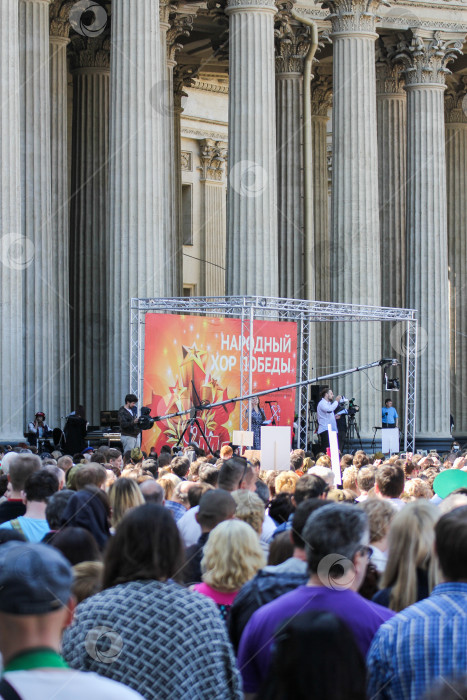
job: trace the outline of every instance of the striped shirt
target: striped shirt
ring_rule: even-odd
[[[368,654],[369,685],[368,696],[375,700],[419,700],[428,689],[436,682],[447,683],[451,680],[467,673],[467,583],[451,582],[437,585],[429,597],[405,609],[380,627],[374,638]]]

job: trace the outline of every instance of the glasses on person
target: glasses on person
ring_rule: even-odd
[[[361,554],[363,556],[368,556],[370,559],[372,555],[374,550],[371,546],[367,545],[361,545],[357,550],[357,552]]]

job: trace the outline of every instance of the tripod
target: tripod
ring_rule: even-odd
[[[363,449],[360,435],[358,425],[354,414],[348,416],[347,428],[347,432],[344,451],[349,451],[350,446],[356,435],[360,445],[360,449]]]
[[[177,449],[181,443],[186,433],[188,430],[188,441],[191,442],[192,429],[194,425],[196,425],[208,448],[212,456],[215,456],[207,437],[198,419],[198,413],[204,410],[203,402],[201,401],[192,379],[192,385],[197,404],[190,409],[190,417],[185,427],[176,444]]]

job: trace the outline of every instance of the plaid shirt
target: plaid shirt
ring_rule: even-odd
[[[372,700],[419,700],[428,689],[436,682],[449,684],[452,679],[467,673],[467,583],[451,582],[436,586],[430,597],[407,608],[380,627],[372,643],[368,656],[369,683],[367,696]]]

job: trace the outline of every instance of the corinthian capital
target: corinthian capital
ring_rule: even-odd
[[[169,19],[169,28],[167,32],[167,57],[169,61],[174,61],[176,53],[184,46],[178,40],[182,37],[188,37],[192,31],[194,18],[194,14],[180,14],[175,12],[170,14]]]
[[[322,75],[319,68],[315,72],[315,76],[311,83],[311,101],[312,113],[314,116],[327,117],[329,109],[332,105],[332,79],[330,75]]]
[[[222,181],[224,174],[224,169],[227,159],[227,142],[215,141],[212,139],[204,139],[200,141],[200,146],[201,176],[201,180],[210,180],[218,182]]]
[[[467,75],[453,75],[448,78],[445,96],[445,115],[446,123],[463,124],[467,124]]]
[[[329,9],[330,13],[327,19],[331,20],[333,33],[375,33],[375,29],[376,23],[379,18],[378,14],[378,10],[381,5],[389,5],[390,3],[386,0],[325,0],[321,3],[323,7]]]
[[[376,80],[377,94],[382,95],[405,95],[403,71],[403,66],[399,63],[395,63],[390,56],[394,50],[394,46],[387,46],[380,37],[376,44],[375,54],[376,62]]]
[[[70,58],[70,65],[72,70],[89,69],[99,69],[106,71],[110,71],[110,37],[108,32],[96,38],[90,38],[77,35],[72,37],[69,54]]]
[[[69,17],[70,12],[76,0],[54,0],[49,9],[50,15],[50,37],[59,37],[65,39],[69,37],[70,28]]]
[[[405,81],[407,86],[423,84],[433,84],[444,85],[446,77],[450,72],[446,65],[461,53],[465,35],[453,34],[429,30],[413,29],[411,38],[398,44],[394,53],[394,60],[401,62],[404,68]]]
[[[309,49],[311,38],[311,28],[293,19],[291,13],[293,2],[289,1],[278,4],[278,13],[275,18],[276,71],[278,74],[285,73],[303,73],[303,68],[304,60]]]

